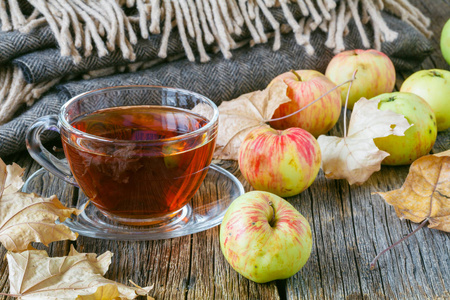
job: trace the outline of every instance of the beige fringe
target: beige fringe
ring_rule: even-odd
[[[276,21],[269,8],[281,6],[285,17],[285,21],[295,33],[298,44],[303,45],[308,54],[313,54],[314,50],[309,39],[311,32],[319,28],[328,35],[325,45],[337,53],[345,49],[343,38],[348,32],[347,23],[353,18],[365,49],[373,47],[379,50],[383,41],[393,41],[399,35],[389,28],[383,19],[380,12],[384,9],[398,16],[428,37],[433,33],[428,28],[431,21],[407,0],[326,0],[27,0],[36,8],[30,16],[25,16],[20,9],[18,0],[0,0],[1,31],[16,30],[27,32],[44,23],[48,24],[53,32],[63,56],[73,56],[75,63],[82,59],[77,49],[84,48],[84,56],[89,56],[95,50],[98,56],[103,56],[116,49],[120,49],[126,59],[134,62],[135,56],[132,45],[137,42],[138,37],[132,26],[133,22],[139,26],[139,37],[145,39],[154,34],[163,33],[158,56],[162,58],[167,56],[168,39],[173,28],[177,27],[187,57],[191,62],[196,59],[189,42],[190,38],[195,40],[200,61],[205,63],[211,59],[206,52],[204,43],[211,45],[214,41],[226,59],[231,57],[231,50],[238,46],[231,36],[239,36],[245,26],[251,34],[251,44],[266,43],[269,36],[273,38],[273,50],[280,49],[281,24]],[[296,2],[304,16],[296,21],[289,7]],[[372,24],[374,33],[372,46],[362,24]],[[136,8],[137,15],[125,16],[123,6]],[[264,31],[262,17],[270,23],[273,33]]]
[[[249,44],[266,43],[269,39],[273,39],[273,51],[279,50],[281,43],[281,35],[293,30],[298,44],[302,45],[310,56],[316,51],[310,42],[310,33],[318,28],[327,34],[325,45],[337,53],[345,50],[344,37],[348,32],[348,23],[353,18],[364,47],[380,49],[383,41],[392,41],[399,35],[389,28],[381,16],[381,10],[386,9],[414,27],[428,37],[432,34],[428,28],[431,21],[406,0],[342,0],[338,2],[334,0],[78,0],[28,0],[36,9],[27,17],[20,9],[18,0],[0,0],[0,18],[2,31],[16,30],[27,32],[46,23],[50,27],[64,56],[71,56],[76,63],[82,59],[77,49],[82,48],[86,57],[92,54],[94,50],[101,57],[119,48],[124,57],[130,61],[128,65],[95,70],[83,75],[85,79],[109,75],[120,72],[131,72],[151,67],[160,63],[165,59],[178,59],[185,56],[192,62],[196,59],[189,42],[190,37],[196,42],[200,62],[206,62],[210,60],[204,45],[214,44],[213,52],[221,51],[225,58],[232,57],[231,50]],[[28,84],[19,68],[11,65],[0,68],[0,124],[9,121],[17,110],[24,104],[30,105],[44,93],[59,82],[61,78],[37,84]],[[158,54],[159,58],[144,62],[133,62],[135,58],[133,46],[139,38],[148,38],[151,34],[162,34],[161,42]],[[167,50],[170,33],[177,27],[185,53],[174,57],[167,58]],[[285,17],[285,23],[278,23],[269,9],[273,7],[281,7]],[[248,39],[237,43],[233,40],[232,35],[240,35],[245,26],[252,36]],[[296,20],[290,9],[291,2],[296,2],[304,16]],[[373,28],[373,46],[362,25],[370,22]],[[123,9],[124,5],[136,8],[137,16],[126,16]],[[268,33],[264,31],[262,18],[266,19],[272,28]],[[139,37],[131,25],[136,24],[139,28]]]
[[[28,84],[25,80],[21,70],[15,66],[7,65],[9,66],[3,66],[0,70],[0,125],[9,121],[17,110],[24,104],[31,106],[35,100],[39,99],[43,93],[44,93],[59,82],[60,78],[37,84]]]

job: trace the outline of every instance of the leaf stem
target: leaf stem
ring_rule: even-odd
[[[352,84],[355,79],[356,79],[355,76],[357,72],[357,70],[356,68],[353,74],[350,82],[349,85],[346,97],[344,109],[344,138],[348,137],[347,136],[347,123],[346,119],[347,113],[347,108],[349,96]]]
[[[370,269],[373,270],[375,266],[375,264],[379,257],[388,251],[408,238],[413,235],[427,224],[431,217],[433,206],[434,193],[436,192],[437,186],[438,185],[442,170],[442,165],[441,163],[439,170],[437,178],[436,176],[436,181],[434,185],[432,193],[430,195],[430,201],[429,212],[427,216],[417,228],[406,236],[378,254],[373,260],[370,265]]]
[[[320,100],[335,90],[344,85],[350,82],[350,83],[354,81],[355,80],[354,74],[353,76],[352,78],[341,83],[337,85],[331,89],[327,91],[327,92],[305,106],[296,111],[292,113],[279,118],[271,119],[265,121],[263,122],[268,123],[285,119],[290,117],[302,111],[312,105],[316,102]]]
[[[22,294],[16,294],[4,293],[0,293],[0,295],[5,296],[15,297],[17,298],[23,296]]]
[[[411,236],[413,235],[427,224],[429,220],[429,218],[426,218],[417,228],[407,235],[390,246],[382,251],[374,258],[370,264],[370,270],[373,270],[377,261],[381,255],[382,255],[407,239]]]

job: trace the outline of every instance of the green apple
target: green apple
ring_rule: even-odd
[[[259,127],[249,132],[242,143],[239,152],[238,162],[241,173],[254,189],[267,191],[282,197],[290,197],[298,194],[310,186],[314,181],[320,169],[321,161],[321,156],[320,147],[317,141],[310,133],[303,129],[294,127],[283,131],[274,129],[269,127]]]
[[[450,127],[450,71],[437,69],[432,69],[428,70],[422,70],[414,73],[405,80],[400,89],[401,92],[409,92],[418,95],[428,102],[435,114],[436,118],[438,131],[443,131]]]
[[[441,51],[444,58],[447,62],[449,65],[450,63],[450,19],[448,19],[443,28],[441,33],[440,44]]]
[[[404,116],[412,126],[406,130],[404,136],[400,136],[392,135],[385,137],[373,139],[376,145],[380,150],[386,151],[389,155],[382,162],[382,164],[389,165],[402,165],[409,164],[418,158],[429,153],[435,142],[437,135],[437,128],[435,115],[429,104],[419,96],[411,93],[399,92],[393,92],[380,95],[369,100],[381,100],[378,106],[379,110],[389,110]]]
[[[348,101],[348,108],[353,110],[353,105],[362,97],[369,99],[383,93],[387,93],[392,92],[396,81],[396,72],[393,64],[389,57],[382,52],[372,49],[365,50],[359,49],[343,51],[334,56],[328,64],[325,74],[328,78],[336,84],[343,82],[352,78],[354,71],[357,70],[356,78],[353,82],[351,88]],[[349,83],[340,87],[342,107],[344,106],[348,90]]]
[[[226,212],[220,228],[220,245],[223,254],[232,268],[246,278],[258,283],[262,283],[290,277],[297,273],[306,263],[311,253],[312,245],[312,235],[309,223],[289,202],[271,193],[260,191],[253,191],[242,195],[232,202]]]

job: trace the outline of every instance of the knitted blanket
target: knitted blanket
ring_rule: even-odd
[[[47,114],[56,114],[63,103],[79,93],[102,87],[132,84],[162,85],[188,89],[205,95],[218,104],[248,92],[264,88],[274,76],[291,69],[314,69],[324,72],[329,60],[337,53],[345,49],[374,48],[381,50],[391,58],[397,70],[412,70],[432,51],[427,39],[429,20],[406,0],[277,0],[77,0],[0,0],[0,157],[25,148],[24,138],[27,127],[37,118]]]

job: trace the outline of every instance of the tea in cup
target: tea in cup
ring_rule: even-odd
[[[214,150],[218,127],[218,109],[212,101],[201,95],[181,89],[149,86],[122,86],[91,91],[75,97],[69,101],[62,107],[58,116],[48,116],[38,119],[29,129],[27,135],[27,147],[32,157],[45,168],[55,175],[70,183],[78,185],[94,205],[105,215],[112,220],[125,224],[158,224],[168,222],[187,204],[199,188],[208,171]],[[62,163],[45,150],[40,141],[42,130],[59,130],[65,155],[72,174],[67,173]]]

